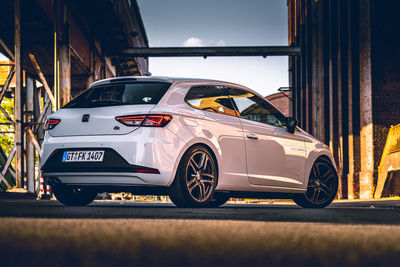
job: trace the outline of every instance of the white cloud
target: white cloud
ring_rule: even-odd
[[[186,47],[200,47],[204,46],[203,40],[200,39],[195,37],[190,37],[192,38],[189,38],[183,42],[183,46]]]
[[[226,42],[222,40],[220,40],[216,42],[216,46],[226,46]]]
[[[212,40],[205,42],[201,39],[196,37],[191,37],[184,41],[182,45],[185,47],[195,47],[214,46],[225,46],[227,45],[225,41],[223,40],[218,40],[217,42],[213,40]]]

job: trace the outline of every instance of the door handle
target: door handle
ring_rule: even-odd
[[[247,132],[246,137],[249,139],[255,140],[258,139],[258,136],[254,134],[248,133]]]

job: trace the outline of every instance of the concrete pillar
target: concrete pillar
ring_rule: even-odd
[[[312,132],[315,137],[320,138],[320,133],[319,129],[320,119],[319,121],[320,113],[320,87],[318,77],[317,67],[319,62],[317,46],[318,34],[317,27],[310,24],[311,29],[314,34],[312,34],[312,62],[310,62],[311,66],[312,76],[311,82],[312,88],[312,103],[314,103],[312,106],[312,113],[311,111],[312,119]]]
[[[361,25],[359,34],[360,44],[360,123],[360,136],[361,158],[361,171],[359,175],[360,185],[360,199],[368,199],[373,197],[373,181],[374,161],[373,128],[372,105],[372,76],[371,53],[371,0],[364,0],[360,2],[360,25]]]
[[[341,158],[342,156],[339,151],[340,145],[339,138],[339,134],[341,131],[341,126],[339,122],[340,104],[339,97],[340,83],[338,82],[339,78],[338,71],[338,24],[338,5],[336,0],[334,1],[330,1],[329,12],[329,82],[329,146],[336,161],[339,177],[340,179],[342,172]],[[342,195],[342,182],[339,178],[339,187],[338,194],[340,199]]]
[[[70,14],[69,1],[64,1],[63,10],[63,40],[59,47],[59,51],[60,71],[59,73],[60,77],[59,99],[60,107],[61,107],[67,103],[71,100],[71,57],[69,45],[69,22]]]
[[[30,139],[28,135],[26,135],[26,150],[25,154],[26,164],[26,170],[27,188],[28,192],[34,192],[35,188],[35,152],[33,144]],[[26,77],[26,91],[25,102],[26,100],[25,121],[28,122],[34,122],[33,114],[34,110],[34,93],[35,81],[30,77]]]
[[[326,142],[325,137],[325,117],[324,94],[324,73],[323,68],[324,70],[323,59],[324,55],[323,54],[323,39],[324,35],[323,28],[323,20],[322,17],[317,25],[317,37],[315,49],[316,53],[314,58],[317,61],[315,66],[316,92],[317,93],[315,103],[317,115],[316,116],[316,121],[318,133],[318,137],[321,141]],[[318,9],[318,14],[323,13],[323,8],[322,4],[319,4]]]
[[[347,195],[346,181],[343,176],[344,172],[344,152],[343,148],[344,144],[343,135],[343,120],[342,116],[343,112],[343,98],[342,94],[345,89],[346,85],[342,83],[344,79],[344,76],[342,72],[342,53],[343,55],[342,46],[342,28],[341,30],[342,18],[341,1],[336,1],[336,22],[337,34],[336,38],[337,42],[337,65],[336,63],[337,71],[337,139],[337,159],[339,174],[339,183],[340,187],[339,192],[341,193],[340,197],[344,199]]]
[[[329,28],[329,2],[325,1],[321,1],[318,3],[320,10],[319,18],[320,20],[319,26],[320,38],[320,44],[321,48],[319,50],[320,62],[321,60],[320,67],[321,95],[321,121],[321,134],[323,142],[328,145],[330,138],[330,124],[329,113],[330,109],[329,92]]]
[[[347,189],[348,193],[348,199],[355,199],[354,180],[354,155],[353,124],[353,95],[352,72],[352,39],[351,35],[353,34],[351,30],[352,30],[352,25],[351,20],[352,22],[351,11],[351,3],[349,0],[347,3],[348,12],[347,15],[347,30],[348,28],[347,36],[347,40],[348,54],[347,58],[348,76],[348,92],[347,96],[348,100],[348,110],[347,114],[348,132],[347,140],[348,144],[348,170],[347,181],[348,185]]]
[[[14,54],[15,58],[15,66],[16,70],[15,77],[15,81],[16,85],[15,90],[14,115],[15,123],[15,140],[14,140],[16,147],[15,163],[16,171],[16,187],[19,188],[23,187],[24,183],[24,159],[23,161],[24,153],[24,142],[23,138],[24,134],[23,123],[23,105],[22,101],[23,97],[23,80],[21,44],[21,9],[20,0],[15,0],[14,13],[14,30],[15,50]]]
[[[347,77],[348,75],[347,84],[348,89],[347,96],[348,101],[347,104],[347,113],[348,133],[347,137],[348,147],[347,151],[348,159],[348,168],[347,181],[348,199],[355,199],[359,197],[356,164],[356,159],[358,159],[357,152],[359,148],[356,149],[358,137],[356,124],[359,120],[358,118],[353,119],[358,116],[358,108],[359,104],[358,97],[359,94],[358,89],[358,79],[354,79],[359,76],[356,68],[358,65],[356,61],[358,61],[357,52],[358,54],[358,38],[355,38],[354,32],[358,32],[358,19],[355,11],[359,9],[355,2],[351,1],[347,1],[347,62]]]

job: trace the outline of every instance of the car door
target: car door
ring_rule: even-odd
[[[220,154],[220,160],[218,163],[222,172],[218,184],[218,189],[224,189],[248,185],[244,139],[241,124],[231,100],[228,95],[228,91],[224,86],[212,85],[206,85],[204,86],[196,86],[191,88],[185,98],[185,102],[200,112],[199,117],[204,119],[198,119],[198,129],[202,129],[200,134],[208,138],[213,142],[218,142],[217,148]]]
[[[240,116],[240,121],[242,125],[245,142],[248,178],[251,184],[257,185],[287,187],[300,187],[304,184],[305,161],[306,152],[305,149],[305,139],[302,133],[297,131],[293,134],[286,131],[286,117],[264,99],[248,91],[236,89],[230,89],[230,96],[234,103]]]

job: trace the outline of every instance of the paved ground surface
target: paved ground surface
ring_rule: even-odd
[[[362,266],[371,265],[378,266],[397,265],[400,260],[400,201],[348,202],[338,202],[325,209],[303,209],[290,205],[228,204],[216,209],[177,209],[172,204],[158,203],[141,203],[121,201],[98,201],[87,207],[65,207],[55,201],[11,200],[2,199],[0,203],[0,266],[55,266],[112,266],[116,265],[143,266],[280,266],[285,265],[308,266]]]

